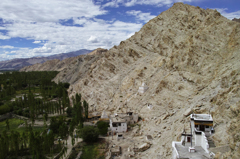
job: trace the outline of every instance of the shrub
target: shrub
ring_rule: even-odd
[[[11,107],[10,107],[7,105],[3,105],[1,106],[0,107],[0,115],[7,113],[11,111],[12,111]]]

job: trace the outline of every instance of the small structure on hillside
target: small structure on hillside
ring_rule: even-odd
[[[111,157],[109,158],[112,159],[113,158],[121,155],[121,147],[119,146],[112,145],[114,146],[111,146],[109,150],[109,154],[107,154]]]
[[[212,131],[211,131],[213,127],[213,120],[211,115],[209,114],[191,114],[190,119],[191,117],[191,124],[192,132],[196,131],[194,130],[205,132],[208,136],[211,135]]]
[[[213,120],[211,115],[209,114],[191,114],[190,126],[190,130],[191,132],[186,133],[185,128],[181,136],[181,141],[179,142],[173,141],[172,144],[172,154],[174,159],[179,158],[210,158],[211,154],[209,151],[208,136],[210,136],[212,132],[211,131],[213,124]]]
[[[104,111],[103,111],[100,119],[99,120],[99,121],[103,121],[107,123],[109,123],[109,118],[106,112]]]
[[[154,106],[150,103],[147,103],[148,110],[149,108],[151,110],[153,107]]]
[[[136,113],[131,112],[133,111],[128,111],[125,113],[118,113],[112,116],[113,117],[118,117],[122,119],[128,124],[133,124],[137,122],[138,122],[138,114]]]
[[[140,86],[138,92],[143,94],[144,93],[148,90],[148,87],[143,81],[142,86]]]
[[[110,128],[113,133],[119,133],[126,132],[127,130],[127,122],[124,120],[118,117],[114,117],[110,118]]]
[[[108,117],[108,116],[105,111],[103,111],[101,117],[103,119],[109,118]]]
[[[127,130],[127,124],[133,124],[137,122],[138,122],[138,115],[137,113],[133,113],[133,112],[129,110],[125,113],[118,113],[110,116],[110,128],[112,132],[126,132]]]

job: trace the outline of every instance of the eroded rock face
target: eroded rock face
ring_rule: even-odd
[[[181,3],[176,3],[169,9],[150,21],[138,32],[127,40],[123,41],[119,45],[112,48],[106,53],[96,56],[81,57],[76,64],[73,64],[59,73],[54,81],[67,81],[71,83],[69,90],[70,96],[77,92],[82,94],[83,98],[90,103],[90,110],[96,109],[100,111],[105,109],[111,112],[124,112],[130,108],[144,119],[141,123],[140,131],[143,136],[151,134],[154,138],[151,146],[147,151],[149,157],[156,158],[161,155],[164,158],[171,158],[171,142],[177,140],[182,132],[184,127],[189,127],[189,113],[207,113],[211,112],[214,120],[215,130],[213,137],[216,146],[230,145],[231,152],[223,153],[217,155],[229,158],[235,156],[239,156],[240,128],[239,124],[240,116],[240,24],[232,21],[222,16],[215,10],[207,9],[207,10]],[[144,81],[149,88],[144,94],[137,93],[138,89]],[[147,103],[151,103],[153,107],[151,110],[147,108]],[[144,151],[141,156],[148,158]]]

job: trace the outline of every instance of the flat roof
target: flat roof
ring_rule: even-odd
[[[179,154],[179,157],[182,158],[197,158],[201,159],[199,158],[204,158],[208,157],[210,158],[209,154],[200,146],[194,146],[195,150],[195,152],[191,152],[190,154],[189,150],[188,150],[191,145],[191,144],[187,142],[186,144],[185,142],[185,146],[176,144],[176,148]]]
[[[111,119],[113,123],[125,123],[126,121],[118,117],[114,117]]]
[[[201,121],[201,120],[204,121],[213,121],[212,116],[209,114],[191,114],[191,118],[192,120]]]

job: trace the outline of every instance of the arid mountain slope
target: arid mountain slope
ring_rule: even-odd
[[[66,58],[62,60],[62,61],[58,59],[50,60],[47,61],[43,63],[38,63],[33,65],[27,66],[21,69],[20,71],[26,71],[24,72],[35,71],[60,71],[64,70],[70,66],[74,65],[77,61],[78,59],[83,57],[86,55],[78,55],[80,56]],[[89,55],[99,55],[109,50],[105,49],[103,49],[99,48],[89,53]]]
[[[72,83],[69,92],[70,96],[77,92],[81,93],[83,97],[90,103],[92,109],[105,110],[112,112],[125,112],[128,107],[139,113],[141,117],[145,119],[141,124],[140,131],[143,136],[151,134],[154,138],[151,148],[147,151],[140,153],[136,158],[171,158],[171,141],[178,140],[183,128],[189,126],[189,113],[212,113],[214,121],[215,133],[213,136],[213,140],[218,148],[222,146],[231,147],[229,152],[218,152],[215,156],[230,158],[238,158],[240,154],[240,80],[240,24],[223,17],[220,13],[215,10],[207,9],[207,10],[181,3],[176,3],[169,9],[150,21],[138,32],[130,38],[121,42],[119,46],[115,46],[107,52],[101,55],[95,56],[87,56],[83,58],[79,58],[79,62],[75,65],[71,65],[65,70],[58,74],[54,81],[66,81]],[[149,87],[148,91],[143,94],[138,94],[138,88],[144,81]],[[146,103],[153,103],[153,109],[149,110]]]

